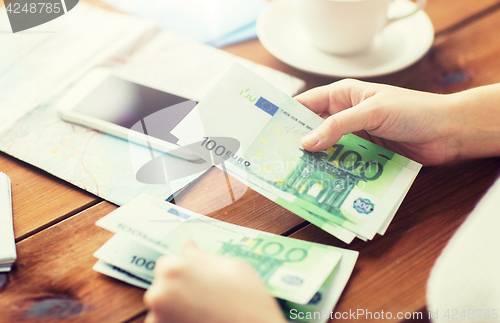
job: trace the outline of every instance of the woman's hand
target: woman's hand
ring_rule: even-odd
[[[500,84],[493,85],[449,95],[443,95],[421,92],[385,85],[376,84],[353,80],[344,80],[325,86],[316,88],[297,96],[296,100],[326,119],[320,127],[302,139],[302,144],[305,149],[311,151],[319,151],[331,146],[345,134],[353,133],[395,152],[426,165],[440,164],[454,159],[492,156],[500,154]]]
[[[219,255],[212,255],[201,252],[191,241],[183,246],[183,255],[178,257],[161,257],[156,264],[154,281],[144,296],[144,301],[149,310],[146,323],[174,322],[191,323],[221,323],[246,322],[278,323],[286,322],[275,299],[268,294],[262,281],[253,268],[247,262]]]

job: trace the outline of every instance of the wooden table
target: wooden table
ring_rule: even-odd
[[[112,234],[94,225],[96,221],[117,207],[10,156],[0,153],[0,170],[12,178],[13,192],[14,223],[17,245],[18,259],[11,274],[0,274],[0,322],[7,322],[132,322],[142,322],[145,316],[145,308],[142,302],[143,291],[92,271],[95,260],[92,255]],[[358,250],[360,257],[352,276],[335,310],[340,312],[363,309],[373,312],[426,312],[426,282],[433,263],[446,243],[496,177],[500,168],[500,158],[454,162],[441,166],[423,168],[395,217],[386,235],[369,242],[355,241],[350,245],[345,244],[295,215],[272,203],[249,189],[239,201],[208,215],[215,218],[257,229],[311,241]],[[373,79],[372,81],[439,93],[449,93],[500,81],[500,0],[429,0],[426,10],[436,28],[436,38],[432,49],[421,61],[398,73]],[[279,61],[267,52],[257,39],[224,48],[224,50],[307,80],[307,88],[330,83],[336,79],[314,76],[297,70]],[[225,180],[220,170],[213,169],[175,200],[179,205],[201,212],[223,192]],[[242,186],[235,189],[247,190]]]

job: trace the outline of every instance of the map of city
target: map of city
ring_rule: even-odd
[[[135,177],[139,168],[152,158],[150,151],[145,148],[97,131],[62,121],[59,117],[55,108],[58,96],[69,86],[94,66],[105,66],[111,68],[119,75],[128,75],[144,83],[199,102],[223,73],[236,61],[264,77],[288,94],[294,94],[304,87],[304,82],[285,74],[245,60],[203,44],[192,41],[167,31],[160,31],[148,21],[128,16],[107,12],[81,2],[68,14],[42,26],[56,31],[51,33],[15,34],[10,43],[15,49],[0,53],[0,63],[0,68],[13,77],[3,79],[19,80],[0,86],[0,150],[42,169],[85,190],[121,206],[143,192],[166,200],[201,174],[197,165],[184,161],[171,163],[192,175],[162,184],[141,183]],[[65,28],[76,28],[82,31],[82,37],[78,39],[70,38],[64,33]],[[62,47],[74,49],[70,58],[60,55]],[[123,30],[131,30],[124,34]]]

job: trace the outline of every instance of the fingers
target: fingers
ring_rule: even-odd
[[[146,292],[143,297],[144,304],[149,310],[145,320],[146,323],[158,323],[170,321],[175,321],[174,317],[179,314],[177,306],[181,306],[188,299],[182,292],[193,278],[193,265],[199,260],[198,256],[201,252],[193,241],[186,241],[182,247],[182,255],[172,256],[161,256],[156,261],[154,271],[154,279],[151,285]],[[176,304],[176,306],[171,305]]]
[[[311,110],[312,111],[317,114],[321,114],[329,109],[330,105],[329,94],[330,90],[330,86],[320,86],[322,87],[317,87],[307,91],[294,97],[294,99]]]
[[[144,323],[159,323],[159,322],[156,318],[156,316],[154,312],[150,311],[149,311],[144,321]]]
[[[178,277],[182,274],[183,270],[180,257],[169,257],[161,256],[156,262],[154,270],[154,274],[155,278],[143,296],[143,302],[148,309],[148,313],[145,320],[145,323],[160,323],[165,321],[162,313],[171,311],[171,306],[172,302],[175,298],[175,292],[179,285],[177,281]]]
[[[376,114],[375,111],[379,110],[380,105],[375,95],[387,88],[382,85],[375,84],[349,79],[345,79],[326,86],[315,88],[294,98],[314,112],[324,117],[328,116],[321,126],[309,134],[302,138],[301,143],[304,149],[314,152],[328,148],[337,142],[346,134],[363,130],[372,130],[384,117]]]
[[[197,246],[192,240],[189,240],[185,242],[182,248],[182,254],[185,256],[193,256],[198,254],[201,253],[201,252]]]
[[[367,125],[372,122],[371,108],[369,103],[373,101],[373,96],[382,89],[378,85],[350,79],[345,79],[326,86],[315,88],[295,97],[296,100],[304,105],[314,112],[324,117],[328,116],[321,126],[317,129],[304,137],[301,141],[303,148],[309,151],[319,151],[328,148],[337,142],[346,134],[362,130],[366,130]]]
[[[177,276],[182,273],[186,265],[187,257],[197,256],[201,252],[193,241],[189,240],[183,244],[181,252],[183,256],[162,256],[157,259],[155,264],[154,273],[155,278],[159,277],[163,277],[167,279],[171,279]]]
[[[143,301],[145,305],[149,310],[148,314],[146,318],[145,322],[149,323],[153,323],[157,322],[155,315],[155,311],[159,306],[158,301],[162,299],[162,295],[166,292],[165,289],[166,286],[163,286],[163,284],[153,283],[143,295]]]
[[[377,121],[374,118],[372,110],[364,108],[366,101],[365,101],[355,107],[330,116],[316,129],[301,139],[301,143],[304,149],[313,152],[320,151],[332,146],[341,139],[343,135],[362,130],[370,130],[369,124],[372,124]]]

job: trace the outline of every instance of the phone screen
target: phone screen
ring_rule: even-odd
[[[99,119],[130,129],[138,130],[152,136],[165,141],[175,143],[179,140],[169,132],[194,108],[198,102],[135,83],[114,76],[110,76],[85,97],[73,110],[82,114]]]

